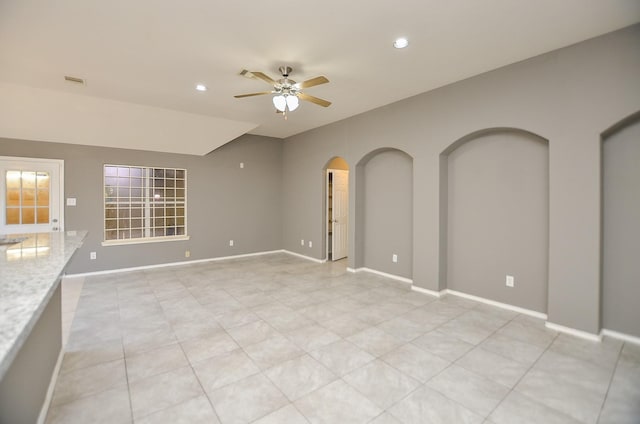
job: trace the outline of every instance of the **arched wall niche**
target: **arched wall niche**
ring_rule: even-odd
[[[356,165],[355,206],[355,256],[354,264],[356,268],[366,268],[405,278],[411,279],[413,274],[413,157],[403,151],[393,148],[380,148],[366,154]],[[393,262],[394,254],[397,261]]]
[[[633,336],[640,337],[640,310],[636,302],[640,297],[640,263],[637,256],[640,250],[640,185],[640,110],[615,124],[602,133],[602,184],[601,269],[601,328]]]
[[[549,157],[548,140],[532,132],[516,128],[499,127],[480,130],[464,136],[447,147],[440,155],[440,262],[439,290],[447,289],[469,294],[543,313],[547,312],[548,288],[549,217]],[[514,287],[506,287],[507,276],[514,276]]]

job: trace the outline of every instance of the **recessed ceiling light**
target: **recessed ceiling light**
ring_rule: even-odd
[[[395,48],[400,49],[407,47],[409,43],[407,39],[405,38],[399,38],[395,40],[393,44]]]
[[[197,84],[195,88],[197,88],[195,89],[202,92],[207,91],[207,87],[205,85],[201,84]]]

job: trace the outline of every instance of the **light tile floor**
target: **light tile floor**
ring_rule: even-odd
[[[80,282],[63,282],[66,322],[73,320],[47,423],[172,423],[260,423],[334,423],[447,423],[640,423],[640,347],[607,338],[601,343],[588,342],[548,330],[540,320],[452,296],[439,299],[411,291],[407,285],[374,275],[347,273],[343,262],[318,265],[282,253],[256,257],[89,277]]]

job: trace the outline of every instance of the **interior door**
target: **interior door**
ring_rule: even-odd
[[[29,233],[40,232],[63,231],[63,225],[61,211],[61,205],[63,197],[62,187],[63,169],[63,161],[10,157],[0,157],[0,234]]]
[[[348,171],[342,170],[331,170],[333,175],[332,180],[332,212],[333,216],[332,223],[332,260],[335,261],[346,257],[348,253]]]

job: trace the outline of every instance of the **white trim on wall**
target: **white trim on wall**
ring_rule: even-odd
[[[408,284],[412,284],[413,280],[403,277],[392,274],[387,273],[364,267],[355,269],[347,268],[347,271],[354,273],[366,272],[382,276],[388,278],[403,282]]]
[[[412,285],[411,290],[420,293],[425,294],[439,298],[441,298],[446,295],[446,290],[438,291],[436,291]]]
[[[605,336],[625,341],[633,344],[640,345],[640,337],[635,336],[607,329],[601,329],[601,336]]]
[[[225,260],[230,259],[236,259],[240,258],[265,255],[277,253],[289,253],[283,250],[274,250],[272,251],[266,251],[244,254],[195,260],[166,263],[135,267],[124,268],[91,272],[86,273],[70,274],[65,275],[64,278],[76,278],[88,276],[102,275],[143,270],[192,264]]]
[[[288,254],[291,255],[305,259],[321,264],[327,262],[327,259],[318,259],[288,250],[282,250],[280,251]]]
[[[503,309],[508,310],[530,316],[540,319],[545,320],[547,319],[547,314],[516,306],[473,295],[448,289],[447,288],[446,293],[456,296],[486,304],[497,307]]]
[[[602,342],[602,334],[595,334],[581,330],[576,329],[569,327],[564,326],[547,321],[545,324],[545,327],[563,333],[567,334],[584,339],[596,342]]]

